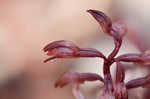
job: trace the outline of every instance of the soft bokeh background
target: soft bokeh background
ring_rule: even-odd
[[[52,41],[62,39],[74,41],[74,42],[83,47],[92,47],[96,48],[100,50],[107,55],[113,48],[113,44],[112,39],[108,37],[102,33],[101,29],[94,19],[85,11],[88,9],[97,9],[102,11],[106,13],[114,19],[120,18],[125,20],[125,22],[135,29],[140,34],[142,38],[148,42],[149,38],[149,23],[150,25],[149,18],[150,14],[149,13],[150,9],[148,0],[93,0],[95,1],[89,0],[0,0],[0,99],[61,99],[73,99],[71,91],[71,85],[63,89],[59,89],[54,88],[54,83],[63,73],[69,69],[74,69],[75,71],[86,72],[93,72],[97,73],[102,74],[102,70],[100,67],[102,60],[92,59],[63,60],[59,60],[55,62],[51,63],[50,62],[45,64],[42,61],[47,57],[42,49],[46,44]],[[96,90],[97,83],[89,83],[84,86],[82,86],[83,90],[87,96],[86,98],[89,99],[93,98],[97,93],[98,88]],[[132,45],[131,40],[126,39],[121,49],[120,53],[131,52],[137,51],[137,49]],[[145,74],[146,69],[138,69],[133,71],[127,71],[128,75],[127,80],[141,76]],[[144,92],[142,88],[138,88],[138,92],[143,95],[134,95],[131,99],[147,99],[149,98],[144,98]],[[87,94],[89,92],[92,94]]]

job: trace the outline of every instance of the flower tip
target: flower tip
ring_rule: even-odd
[[[55,83],[54,86],[56,88],[58,88],[58,83]]]
[[[90,9],[86,11],[92,15],[92,16],[96,17],[101,16],[105,16],[106,15],[102,12],[98,10],[97,10]],[[97,15],[98,15],[99,16],[97,16]]]
[[[49,61],[55,61],[56,57],[51,57],[47,59],[42,62],[47,63]]]
[[[92,9],[88,9],[88,10],[85,11],[88,12],[90,12],[88,13],[92,12]]]
[[[87,12],[91,13],[94,12],[92,13],[96,12],[94,13],[98,12],[102,12],[97,10],[91,9],[89,9],[85,11],[87,11]]]
[[[44,52],[47,52],[49,48],[49,45],[51,44],[47,44],[43,49]]]
[[[47,59],[42,62],[46,63],[48,62],[48,61]]]
[[[88,9],[87,12],[93,15],[96,15],[105,16],[105,15],[102,11],[90,9]]]
[[[44,52],[47,52],[49,50],[51,43],[48,43],[50,44],[45,45],[43,49]]]
[[[58,87],[62,88],[66,85],[61,84],[61,82],[56,82],[54,85],[55,88],[59,88]]]
[[[57,80],[54,85],[55,88],[59,88],[58,87],[62,88],[68,84],[68,82],[67,82],[63,79],[64,80],[61,79],[59,80]]]
[[[45,53],[47,50],[45,48],[45,47],[42,49]]]

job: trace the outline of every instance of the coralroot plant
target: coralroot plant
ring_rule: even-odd
[[[77,99],[84,99],[84,97],[80,91],[80,84],[82,84],[86,81],[95,81],[97,80],[104,83],[104,87],[101,94],[99,95],[98,99],[128,99],[128,90],[131,89],[139,87],[146,87],[150,86],[150,74],[144,77],[136,79],[134,79],[125,83],[124,81],[125,79],[125,70],[124,66],[121,62],[131,62],[136,65],[137,64],[143,65],[148,64],[150,64],[150,51],[146,51],[141,53],[129,53],[121,55],[117,57],[116,56],[122,44],[122,39],[126,31],[125,27],[121,24],[117,22],[112,23],[111,19],[102,12],[101,11],[93,10],[89,9],[91,10],[87,10],[96,20],[100,25],[104,33],[113,38],[115,47],[111,53],[110,53],[107,58],[104,54],[97,50],[92,48],[81,48],[74,44],[73,42],[64,40],[56,41],[53,42],[45,46],[43,50],[45,51],[50,58],[46,59],[44,62],[58,58],[89,58],[87,57],[93,58],[98,57],[96,58],[101,58],[104,60],[103,67],[103,71],[104,79],[101,75],[93,73],[80,73],[72,71],[67,72],[55,83],[55,87],[63,87],[70,83],[72,83],[73,87],[73,93],[76,98]],[[117,64],[116,65],[116,69],[115,78],[114,81],[110,72],[110,68],[113,63]]]

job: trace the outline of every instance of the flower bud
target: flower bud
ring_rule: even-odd
[[[44,61],[45,62],[46,62],[50,60],[52,60],[56,58],[72,58],[87,57],[100,57],[106,59],[104,55],[102,53],[95,49],[91,48],[80,48],[74,44],[70,41],[61,40],[59,41],[55,41],[45,46],[43,50],[48,53],[47,54],[48,56],[52,56]]]
[[[93,73],[81,73],[70,71],[68,72],[67,72],[55,83],[55,87],[63,87],[68,84],[71,83],[76,84],[80,84],[85,82],[86,81],[92,81],[99,80],[103,82],[103,78],[97,74]]]
[[[111,19],[102,12],[97,10],[90,10],[92,9],[86,11],[89,12],[97,21],[101,26],[103,31],[105,32],[103,33],[108,33],[109,34],[111,30],[112,26],[112,24]]]

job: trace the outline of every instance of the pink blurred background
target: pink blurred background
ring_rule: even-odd
[[[43,59],[48,58],[42,50],[42,49],[46,44],[52,41],[62,39],[74,41],[74,42],[83,47],[93,47],[99,49],[107,55],[113,47],[113,43],[111,38],[107,37],[102,33],[101,29],[94,19],[85,11],[88,9],[95,9],[103,11],[114,19],[119,18],[125,19],[127,24],[129,24],[139,32],[142,33],[142,38],[149,39],[149,15],[150,17],[149,8],[150,10],[149,4],[150,2],[146,0],[114,0],[73,0],[0,0],[0,99],[61,99],[73,99],[71,91],[71,85],[63,89],[59,89],[54,88],[54,83],[63,72],[69,69],[73,69],[77,71],[84,72],[94,72],[102,74],[102,70],[98,69],[101,61],[94,59],[61,60],[51,63],[43,63]],[[126,38],[126,41],[121,49],[120,53],[131,52],[138,51]],[[94,87],[98,85],[95,83],[94,85],[88,84],[82,88],[91,93],[87,99],[91,99],[96,94],[90,86]],[[137,70],[135,75],[128,73],[127,79],[135,78],[143,75],[146,70]],[[142,96],[136,96],[135,94],[136,99],[147,99]],[[89,89],[88,91],[85,89]]]

